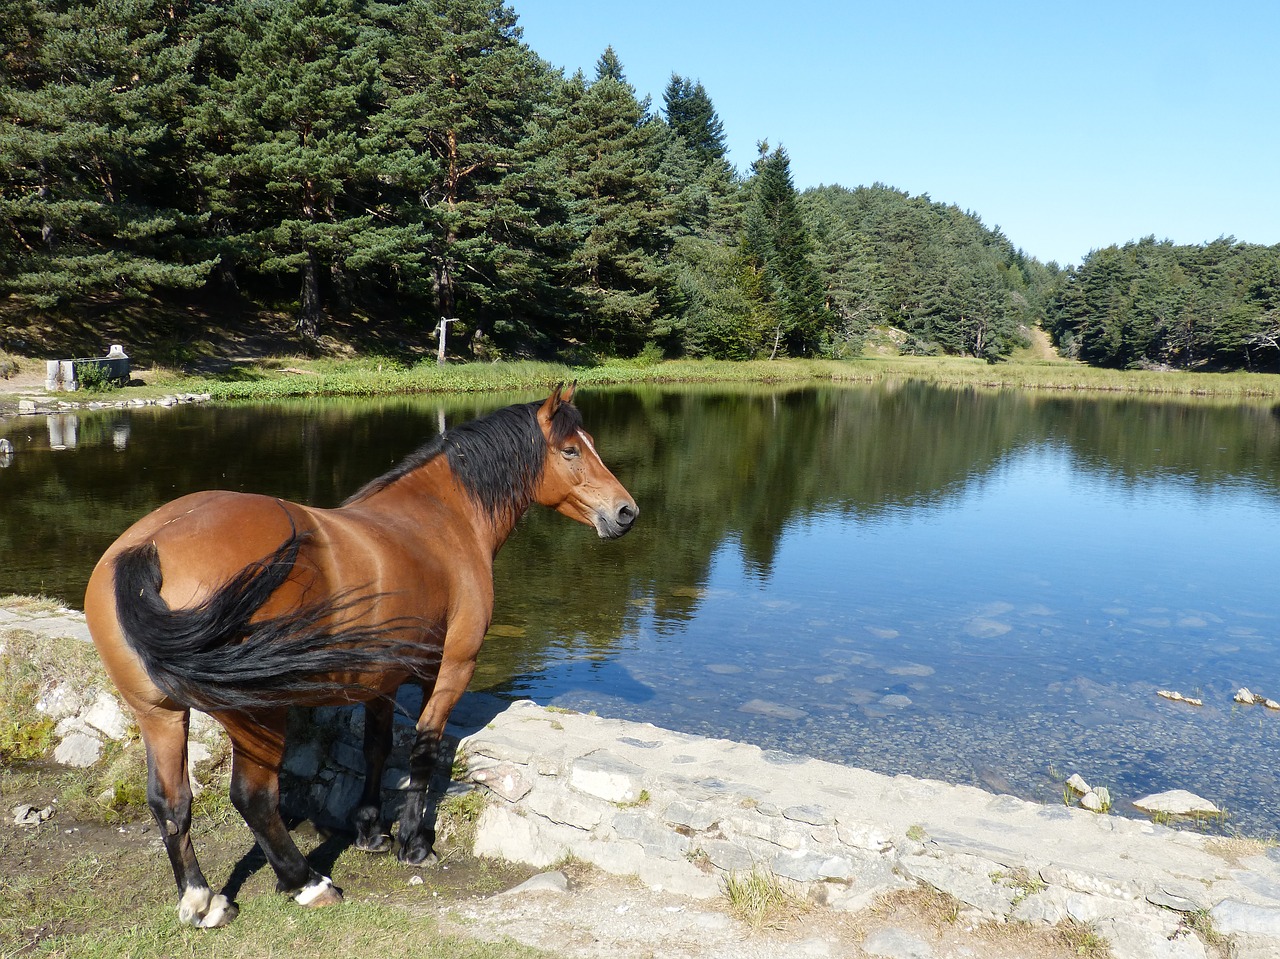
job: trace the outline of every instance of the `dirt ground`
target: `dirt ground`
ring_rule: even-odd
[[[35,361],[23,360],[17,373],[13,373],[8,378],[0,377],[0,395],[41,395],[45,393],[45,373],[43,367],[37,371]]]

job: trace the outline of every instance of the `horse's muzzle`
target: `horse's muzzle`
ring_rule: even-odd
[[[634,502],[625,501],[615,505],[610,511],[599,511],[596,516],[596,527],[599,537],[603,539],[616,539],[626,534],[632,528],[639,513],[638,507]]]

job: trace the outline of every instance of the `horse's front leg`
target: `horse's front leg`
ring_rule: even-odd
[[[410,864],[421,864],[433,860],[435,835],[433,810],[428,802],[428,791],[440,761],[440,748],[448,716],[467,688],[475,669],[475,654],[483,637],[482,629],[479,638],[455,658],[449,655],[448,644],[435,684],[427,698],[416,726],[417,733],[410,757],[410,779],[400,820],[398,858]]]
[[[361,796],[351,814],[351,819],[356,829],[356,849],[383,854],[392,848],[392,838],[383,827],[381,786],[384,769],[391,747],[394,703],[391,699],[378,697],[365,703],[364,732],[365,779]]]

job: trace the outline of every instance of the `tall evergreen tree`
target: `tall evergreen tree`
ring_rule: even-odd
[[[781,146],[771,151],[763,143],[751,183],[741,243],[742,251],[753,274],[754,297],[769,316],[769,324],[773,329],[773,343],[767,346],[772,357],[782,349],[794,355],[812,353],[819,345],[826,323],[821,282],[811,260],[811,241],[800,211],[786,151]]]
[[[207,107],[192,129],[207,152],[199,170],[207,185],[212,215],[230,224],[230,244],[249,268],[268,275],[293,275],[299,282],[298,329],[309,338],[317,337],[325,307],[325,285],[342,284],[345,257],[356,245],[367,245],[380,228],[363,203],[370,139],[369,119],[376,111],[381,94],[379,33],[370,27],[364,0],[243,0],[235,9],[235,22],[228,43],[236,58],[234,75],[211,78]]]
[[[611,45],[609,45],[597,60],[596,69],[596,80],[612,80],[622,84],[627,83],[621,61]]]
[[[549,96],[550,77],[541,62],[521,41],[516,16],[507,5],[489,0],[410,0],[395,7],[387,24],[393,40],[385,71],[390,90],[387,105],[376,122],[383,146],[378,155],[396,159],[379,171],[379,182],[390,180],[401,201],[400,217],[421,223],[420,240],[425,259],[433,315],[463,319],[459,343],[538,309],[536,301],[549,288],[548,265],[543,253],[547,192],[527,171],[536,158],[529,143],[534,124]]]
[[[662,256],[670,241],[668,230],[675,215],[655,163],[658,128],[648,121],[645,105],[637,101],[631,86],[609,72],[587,87],[578,76],[562,85],[560,111],[550,146],[570,194],[567,211],[574,238],[564,273],[583,311],[586,324],[580,335],[594,343],[627,351],[644,342],[670,280]]]
[[[95,3],[43,6],[12,1],[0,9],[0,22],[7,22],[0,59],[0,222],[5,223],[6,288],[45,306],[102,294],[144,295],[156,289],[187,288],[201,284],[211,264],[196,253],[191,239],[200,223],[186,210],[182,160],[174,131],[177,119],[193,95],[188,73],[194,46],[182,6],[141,0],[127,5],[103,0]]]
[[[725,163],[727,152],[723,125],[702,83],[673,74],[664,93],[664,103],[667,123],[676,135],[681,138],[703,167],[715,163]]]

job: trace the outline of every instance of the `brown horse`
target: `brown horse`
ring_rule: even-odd
[[[425,695],[410,761],[410,782],[399,831],[401,860],[418,864],[431,857],[434,834],[426,800],[446,719],[469,683],[493,611],[493,558],[527,508],[536,502],[593,527],[603,539],[626,534],[639,514],[635,502],[602,462],[572,400],[572,388],[556,391],[544,402],[512,406],[444,433],[335,509],[317,509],[258,495],[221,491],[191,494],[162,507],[136,523],[107,550],[91,576],[84,605],[92,636],[109,673],[137,718],[149,760],[148,797],[178,884],[180,920],[202,928],[225,925],[238,910],[222,893],[214,896],[199,866],[190,838],[192,792],[186,766],[190,708],[206,710],[225,727],[233,747],[231,797],[278,876],[278,887],[308,907],[338,902],[342,895],[329,879],[313,870],[293,842],[278,810],[286,706],[366,702],[366,779],[353,815],[357,848],[386,852],[392,844],[382,825],[380,784],[390,745],[394,691],[406,680],[422,683]]]

